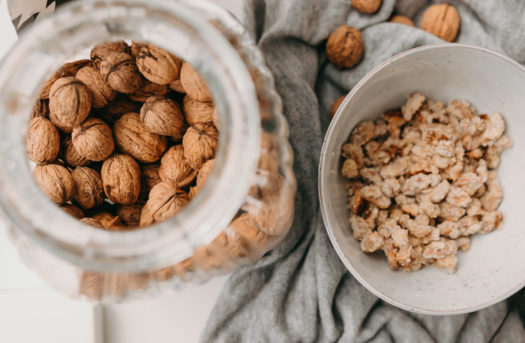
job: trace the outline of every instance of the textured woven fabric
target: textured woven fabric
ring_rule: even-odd
[[[328,123],[328,108],[337,97],[347,92],[373,67],[388,58],[407,49],[426,44],[439,43],[439,39],[417,28],[387,22],[393,12],[409,15],[418,25],[424,10],[431,3],[415,0],[385,0],[377,14],[367,15],[352,11],[349,0],[246,0],[244,22],[255,38],[276,80],[276,87],[283,100],[285,114],[290,125],[290,139],[295,155],[294,169],[298,180],[295,221],[289,235],[279,246],[257,263],[240,269],[231,276],[212,312],[202,337],[202,342],[394,342],[525,342],[525,333],[517,309],[524,304],[523,291],[508,300],[472,314],[440,317],[412,314],[386,304],[367,291],[347,271],[338,258],[330,243],[322,223],[317,193],[318,160],[324,133]],[[517,0],[494,1],[482,0],[452,1],[459,11],[463,20],[458,42],[481,45],[504,53],[521,63],[525,63],[525,39],[520,37],[525,27],[525,1]],[[326,61],[323,44],[330,32],[345,23],[361,29],[365,46],[364,60],[355,68],[341,71]]]

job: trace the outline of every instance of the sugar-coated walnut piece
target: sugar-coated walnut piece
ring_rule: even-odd
[[[471,198],[466,191],[461,188],[453,186],[451,186],[449,191],[446,197],[446,201],[450,204],[454,206],[465,208],[466,207],[470,204],[471,200]]]
[[[162,85],[166,85],[178,78],[180,74],[182,62],[181,59],[173,55],[167,51],[159,47],[149,44],[141,44],[137,46],[139,51],[135,51],[136,63],[139,70],[144,77],[152,82]]]
[[[61,165],[55,164],[49,164],[45,165],[37,165],[32,172],[36,182],[46,195],[57,205],[63,204],[72,199],[76,191],[76,187],[75,182],[69,170]]]
[[[380,249],[384,242],[384,238],[376,232],[371,232],[370,234],[366,235],[363,239],[360,244],[361,249],[366,253],[371,253],[376,251]]]
[[[131,156],[124,154],[115,154],[104,161],[102,166],[101,173],[104,191],[108,199],[118,204],[131,204],[137,201],[140,192],[141,184],[141,171],[139,165]]]
[[[197,124],[190,126],[184,135],[183,139],[184,155],[189,165],[195,170],[199,170],[206,161],[214,157],[217,145],[218,133],[217,129],[215,128],[213,124],[207,123],[209,124]]]
[[[410,121],[415,113],[416,113],[425,101],[426,99],[424,95],[422,93],[418,92],[414,92],[408,97],[407,102],[406,104],[402,106],[401,111],[403,115],[403,117],[406,121]]]
[[[103,120],[96,118],[89,118],[81,124],[74,127],[72,134],[72,143],[77,152],[83,157],[92,161],[102,161],[112,154],[114,147],[114,142],[111,128]]]
[[[43,117],[36,117],[31,119],[29,123],[25,142],[26,146],[26,152],[30,160],[31,160],[38,164],[44,164],[52,162],[57,158],[60,148],[60,136],[58,131],[51,121]]]
[[[75,202],[85,209],[89,209],[101,204],[104,200],[104,194],[101,176],[98,172],[88,167],[78,166],[71,173],[76,185],[76,192],[73,198]]]
[[[437,259],[441,259],[447,256],[456,252],[457,248],[454,241],[448,240],[439,240],[441,241],[433,242],[429,243],[424,249],[423,253],[423,257],[430,259],[430,258]]]
[[[361,240],[366,236],[372,232],[372,230],[366,221],[366,220],[361,217],[352,214],[350,217],[350,226],[351,226],[354,238],[358,240]]]
[[[343,151],[343,157],[347,158],[347,159],[351,158],[352,159],[356,162],[358,167],[360,168],[364,166],[364,155],[362,147],[360,145],[351,143],[346,143],[348,144],[344,144],[342,149]]]
[[[342,25],[329,35],[326,45],[326,52],[328,59],[340,69],[345,68],[350,68],[358,64],[361,60],[363,53],[364,47],[360,31],[352,26]]]
[[[348,178],[355,178],[359,176],[359,173],[357,165],[355,161],[351,159],[346,159],[348,160],[345,160],[341,169],[341,171],[342,175]]]
[[[180,80],[183,87],[186,92],[187,96],[198,101],[204,102],[208,102],[212,101],[212,96],[210,91],[205,81],[193,66],[187,62],[183,62],[180,74]]]
[[[161,182],[152,188],[148,200],[142,209],[140,221],[140,226],[147,226],[157,222],[159,222],[171,217],[176,214],[185,207],[189,200],[188,195],[174,184],[170,182]]]
[[[197,173],[188,163],[184,155],[184,149],[182,145],[176,145],[168,149],[162,157],[159,172],[160,178],[164,181],[171,181],[179,187],[182,188],[191,183],[196,177]]]
[[[50,90],[49,101],[49,119],[60,129],[65,132],[71,132],[74,126],[82,123],[90,113],[92,100],[91,92],[82,82],[74,77],[70,76],[61,78],[54,82]]]
[[[371,121],[362,121],[354,128],[350,136],[350,142],[356,144],[363,145],[365,144],[376,136],[375,124]]]
[[[146,100],[140,111],[140,117],[148,131],[159,135],[170,136],[174,139],[181,139],[185,130],[186,126],[184,121],[184,117],[180,108],[179,104],[169,98],[157,96],[152,96]]]

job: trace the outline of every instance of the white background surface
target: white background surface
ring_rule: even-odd
[[[7,239],[5,228],[0,222],[0,342],[12,343],[132,343],[197,342],[213,305],[227,277],[220,277],[200,286],[189,287],[175,294],[156,298],[151,300],[115,305],[96,306],[63,297],[48,287],[21,264],[15,250]],[[0,0],[0,59],[17,39],[7,11],[6,0]],[[214,0],[239,17],[241,16],[242,0]]]

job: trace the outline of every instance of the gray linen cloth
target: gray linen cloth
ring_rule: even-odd
[[[231,275],[216,304],[201,338],[202,342],[394,342],[525,342],[525,331],[518,312],[523,310],[525,295],[523,290],[509,300],[471,314],[439,317],[409,313],[382,302],[363,287],[352,277],[337,257],[326,234],[320,212],[317,191],[318,160],[324,133],[328,124],[328,108],[337,97],[347,92],[373,67],[391,56],[410,48],[442,41],[420,29],[387,22],[394,12],[410,16],[419,25],[424,9],[431,4],[426,1],[402,1],[384,0],[381,9],[374,15],[361,14],[352,9],[349,0],[246,0],[244,21],[256,40],[275,78],[277,89],[283,99],[284,111],[290,125],[290,139],[295,155],[294,169],[298,180],[295,221],[287,238],[277,247],[254,265],[243,267]],[[504,53],[521,63],[525,63],[525,0],[463,0],[451,2],[459,9],[462,21],[458,42],[481,45]],[[363,60],[356,68],[340,71],[326,61],[323,44],[330,33],[343,23],[362,29],[365,51]]]

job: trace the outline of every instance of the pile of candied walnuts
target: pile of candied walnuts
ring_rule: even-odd
[[[147,226],[170,217],[179,212],[202,187],[213,168],[218,136],[217,116],[208,87],[193,67],[170,53],[153,45],[120,41],[104,43],[93,48],[89,59],[66,63],[45,84],[35,105],[33,116],[29,123],[26,139],[26,150],[29,158],[37,164],[33,171],[34,177],[40,187],[51,200],[71,215],[92,226],[113,230]]]
[[[470,247],[470,236],[479,233],[487,233],[497,229],[504,217],[497,209],[503,197],[496,170],[500,162],[500,153],[513,145],[506,133],[504,119],[500,113],[484,114],[477,115],[475,109],[465,101],[453,100],[446,107],[443,103],[426,99],[423,94],[416,92],[409,96],[407,103],[399,110],[386,112],[378,122],[363,121],[354,128],[347,143],[343,147],[342,175],[348,179],[346,186],[349,198],[350,222],[354,238],[360,241],[361,250],[368,253],[383,250],[392,269],[417,270],[429,264],[454,272],[457,264],[456,251],[467,251]]]

